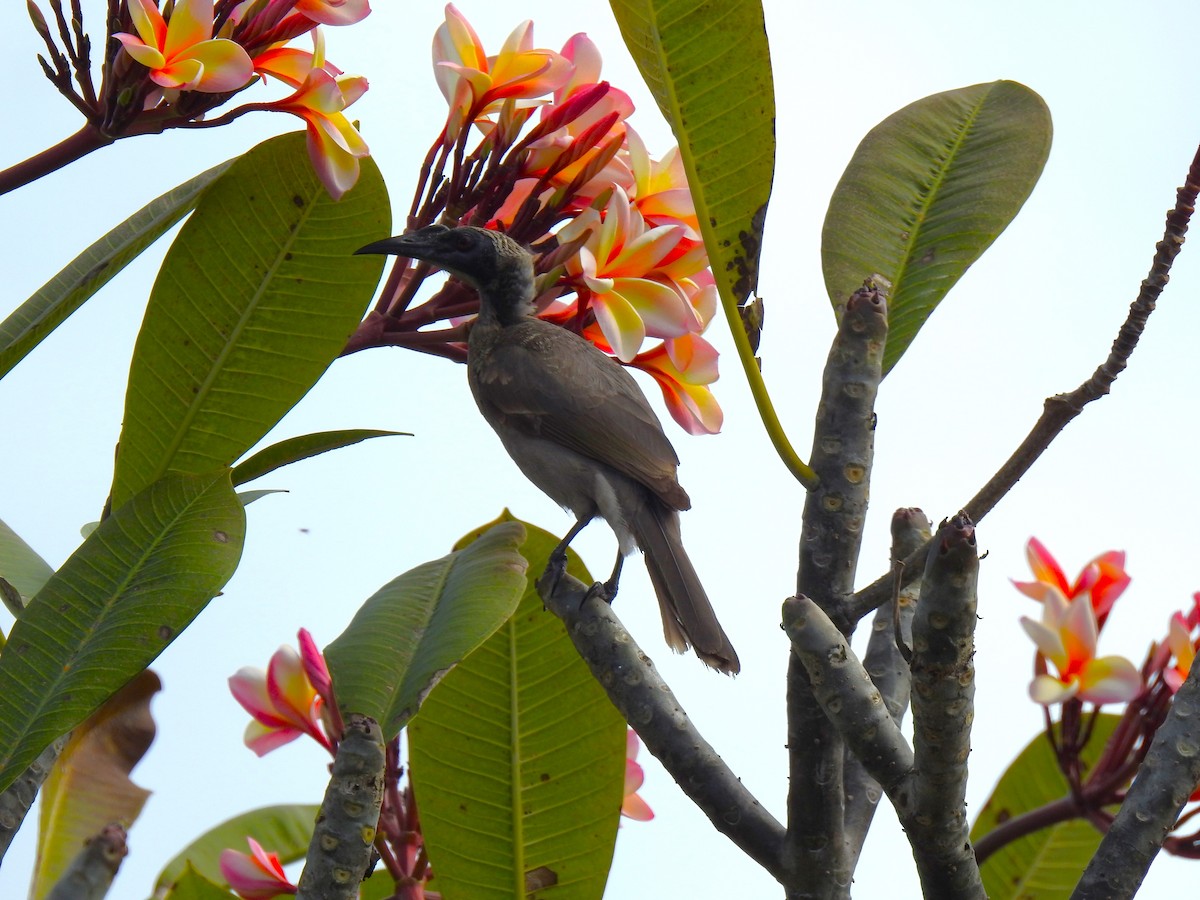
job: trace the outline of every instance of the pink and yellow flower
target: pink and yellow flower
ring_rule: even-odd
[[[128,6],[132,22],[137,34],[114,33],[132,59],[149,69],[151,80],[162,88],[210,93],[224,93],[238,90],[248,84],[253,74],[253,65],[246,51],[234,41],[213,37],[213,0],[177,0],[172,9],[169,20],[165,19],[153,0],[130,0]]]
[[[232,889],[245,900],[266,900],[285,895],[294,895],[298,888],[287,879],[277,854],[266,852],[258,842],[248,836],[247,841],[252,853],[246,854],[230,849],[222,850],[219,859],[220,871]]]
[[[367,80],[360,76],[346,76],[325,61],[323,43],[319,30],[314,31],[315,50],[313,54],[291,48],[274,48],[259,55],[254,62],[256,71],[276,77],[298,89],[291,96],[267,105],[272,109],[303,117],[307,127],[307,147],[313,167],[332,198],[339,199],[357,182],[360,170],[359,160],[369,155],[369,148],[343,112],[368,90]]]
[[[1097,557],[1087,564],[1073,583],[1068,581],[1061,567],[1041,542],[1030,537],[1026,553],[1032,571],[1036,580],[1031,582],[1013,582],[1015,587],[1027,596],[1042,602],[1047,592],[1053,588],[1069,601],[1088,592],[1099,625],[1102,626],[1115,602],[1128,586],[1131,579],[1124,569],[1126,554],[1122,551],[1109,551]]]
[[[1143,688],[1141,675],[1131,662],[1119,656],[1096,657],[1098,630],[1096,614],[1091,603],[1082,598],[1069,601],[1056,586],[1050,585],[1042,594],[1043,613],[1041,623],[1022,616],[1021,625],[1038,647],[1039,654],[1054,665],[1057,675],[1045,673],[1036,676],[1029,688],[1031,699],[1045,706],[1075,698],[1097,704],[1132,700]]]
[[[227,680],[233,696],[253,718],[244,733],[244,743],[260,757],[306,733],[332,753],[332,742],[327,734],[322,713],[324,702],[314,682],[327,691],[330,677],[323,661],[307,633],[301,631],[301,648],[304,657],[288,646],[281,646],[272,657],[265,672],[254,667],[244,667]]]
[[[565,243],[591,230],[578,255],[567,262],[567,271],[587,294],[594,314],[605,340],[623,363],[633,361],[646,337],[675,338],[704,329],[704,324],[678,282],[700,273],[708,263],[705,255],[687,250],[678,253],[685,229],[678,224],[648,228],[640,213],[631,205],[625,191],[616,186],[603,212],[588,208],[559,231],[559,241]]]
[[[437,83],[452,109],[451,120],[447,127],[447,139],[451,141],[466,121],[482,119],[498,110],[503,101],[510,98],[521,101],[529,101],[550,93],[563,85],[571,75],[571,64],[558,52],[533,47],[532,23],[527,20],[518,25],[505,42],[498,55],[488,56],[478,36],[468,21],[451,3],[445,8],[445,21],[435,34],[432,53]]]
[[[640,745],[639,739],[634,729],[627,729],[627,746],[624,794],[621,810],[623,816],[639,821],[651,821],[654,817],[654,813],[645,800],[637,794],[644,781],[644,773],[636,758]]]

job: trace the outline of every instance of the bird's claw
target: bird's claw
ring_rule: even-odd
[[[565,552],[553,552],[548,559],[547,566],[537,581],[536,585],[540,593],[544,595],[553,595],[566,572],[567,560]]]
[[[611,582],[595,582],[589,589],[587,598],[596,597],[606,603],[611,605],[615,599],[617,592],[617,586]]]

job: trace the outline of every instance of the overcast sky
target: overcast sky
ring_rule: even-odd
[[[872,508],[858,581],[871,582],[886,566],[890,513],[897,506],[920,506],[936,522],[966,502],[1023,437],[1049,395],[1074,388],[1102,360],[1149,264],[1164,218],[1200,139],[1197,67],[1189,38],[1200,28],[1200,10],[1190,4],[878,2],[811,4],[769,0],[765,11],[775,64],[778,158],[761,268],[764,373],[792,442],[806,455],[824,359],[835,327],[820,273],[819,236],[827,199],[861,136],[889,113],[930,93],[1001,78],[1022,81],[1046,98],[1055,120],[1055,143],[1043,178],[1018,219],[951,293],[880,390]],[[133,778],[155,793],[130,835],[130,851],[111,897],[132,900],[146,896],[161,865],[201,831],[244,809],[276,802],[317,802],[326,780],[324,751],[299,741],[259,761],[240,744],[246,717],[226,691],[225,679],[243,665],[261,665],[303,625],[324,645],[338,635],[360,602],[401,571],[445,553],[458,537],[507,508],[553,532],[565,532],[571,518],[524,481],[473,407],[462,367],[415,353],[379,350],[340,361],[266,441],[323,429],[371,427],[416,433],[339,451],[278,473],[266,485],[291,491],[254,504],[243,565],[225,591],[155,665],[166,686],[154,705],[160,736]],[[1041,729],[1041,711],[1026,698],[1033,651],[1017,620],[1038,610],[1008,583],[1026,576],[1023,543],[1035,533],[1071,574],[1104,549],[1125,549],[1134,582],[1109,621],[1100,649],[1137,661],[1197,588],[1194,384],[1199,262],[1185,249],[1144,340],[1111,396],[1087,409],[980,528],[981,568],[977,707],[968,801],[973,818],[1006,764]],[[694,507],[682,520],[686,544],[745,666],[735,681],[666,651],[643,565],[628,565],[616,607],[698,725],[765,806],[783,819],[786,784],[783,706],[787,646],[778,628],[779,604],[793,589],[802,491],[775,457],[739,376],[723,322],[707,335],[727,354],[717,393],[727,415],[721,436],[692,438],[667,421]],[[0,516],[56,566],[78,545],[80,526],[97,518],[109,485],[128,360],[164,243],[160,242],[98,295],[0,383]],[[103,232],[172,185],[299,123],[287,116],[261,114],[225,128],[129,139],[0,200],[6,314]],[[387,179],[399,221],[409,202],[417,169],[446,112],[429,64],[429,42],[443,15],[441,2],[378,2],[366,24],[328,33],[328,54],[340,68],[369,77],[372,90],[351,110]],[[607,897],[779,896],[775,883],[716,832],[647,756],[644,795],[659,815],[652,823],[623,825]],[[624,48],[606,3],[462,1],[459,5],[493,53],[521,18],[534,19],[536,44],[555,48],[585,30],[605,54],[605,76],[636,101],[633,123],[657,157],[672,141]],[[39,42],[14,2],[0,40],[10,79],[10,108],[0,166],[15,163],[77,130],[79,116],[38,73]],[[916,896],[918,879],[892,812],[883,810],[856,875],[856,897]],[[0,897],[20,896],[31,868],[33,833],[25,828],[0,873]],[[1145,897],[1196,884],[1196,864],[1162,859],[1150,871]],[[609,570],[613,538],[598,524],[575,543],[594,572]],[[104,3],[83,0],[88,25],[99,44]]]

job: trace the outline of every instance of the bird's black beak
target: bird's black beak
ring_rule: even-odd
[[[376,254],[387,255],[410,256],[413,248],[406,235],[402,235],[388,238],[368,244],[354,251],[354,255]]]

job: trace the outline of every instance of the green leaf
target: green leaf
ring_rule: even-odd
[[[240,900],[237,895],[204,876],[188,865],[170,888],[160,895],[156,895],[157,900]]]
[[[220,884],[225,883],[219,867],[219,855],[225,848],[249,853],[246,837],[253,837],[269,852],[276,853],[284,864],[304,858],[307,852],[319,806],[292,804],[263,807],[240,814],[210,829],[190,844],[163,868],[155,882],[155,897],[176,882],[190,869]]]
[[[366,601],[345,631],[324,650],[343,714],[362,713],[378,720],[386,740],[391,740],[414,714],[434,684],[454,665],[492,635],[512,614],[526,588],[526,563],[517,550],[526,535],[521,523],[509,520],[492,525],[473,543],[442,558],[424,564],[394,579]]]
[[[37,593],[13,628],[0,662],[0,790],[5,789],[50,742],[75,727],[156,657],[223,587],[237,566],[244,538],[245,514],[225,470],[204,476],[170,475],[153,484],[104,521]]]
[[[233,471],[233,483],[239,486],[292,463],[373,438],[400,435],[411,436],[410,433],[376,430],[358,429],[314,433],[287,439],[265,448],[235,467]]]
[[[557,884],[528,895],[543,898],[596,898],[602,895],[611,861],[623,792],[626,726],[575,650],[560,620],[544,609],[531,580],[518,609],[505,625],[439,682],[409,726],[411,776],[437,887],[447,900],[523,897],[549,873]],[[521,549],[534,579],[541,574],[558,537],[526,524],[528,536]],[[568,570],[587,584],[593,581],[573,551],[569,553]]]
[[[343,348],[360,319],[379,279],[382,257],[353,257],[355,248],[390,231],[390,206],[380,172],[372,160],[364,158],[359,183],[339,203],[331,200],[312,171],[301,132],[268,140],[239,159],[206,193],[170,248],[154,287],[132,359],[112,495],[113,509],[168,471],[196,473],[231,464],[257,442],[307,392]]]
[[[757,289],[760,249],[774,170],[774,83],[762,7],[758,0],[713,4],[695,0],[609,0],[627,46],[677,140],[708,257],[741,364],[763,423],[782,462],[807,489],[815,488],[818,478],[793,448],[773,407],[747,330],[759,332],[755,309],[745,307],[749,295]]]
[[[204,190],[232,164],[231,160],[213,167],[155,199],[89,247],[0,323],[0,377],[6,374],[56,328],[113,277],[191,210]]]
[[[721,295],[742,304],[756,287],[761,236],[774,171],[774,86],[762,7],[756,0],[704,5],[693,0],[609,0],[624,39],[662,113],[676,135],[711,264]]]
[[[53,574],[53,568],[47,563],[5,523],[0,519],[0,577],[16,588],[26,603],[35,595]]]
[[[1069,899],[1084,869],[1098,848],[1103,835],[1086,820],[1076,819],[1039,830],[1004,846],[986,859],[980,871],[989,900],[1015,900],[1035,897],[1039,900]],[[1039,733],[1001,776],[991,796],[983,807],[970,833],[973,843],[1009,819],[1070,795],[1070,789],[1057,764],[1051,747],[1043,732]],[[1100,714],[1091,737],[1080,755],[1088,768],[1100,758],[1105,744],[1121,720],[1116,714]]]
[[[822,260],[827,291],[839,319],[847,297],[867,279],[878,275],[889,281],[889,333],[884,362],[884,374],[891,370],[945,294],[1016,216],[1039,178],[1051,147],[1052,129],[1050,114],[1042,98],[1023,84],[999,80],[932,95],[903,108],[872,129],[861,142],[831,199],[823,229]]]
[[[156,729],[149,703],[162,686],[157,674],[145,669],[74,730],[41,789],[36,862],[30,896],[34,900],[41,900],[63,876],[85,842],[113,822],[121,822],[127,829],[137,818],[151,793],[134,783],[128,776],[152,744]]]

